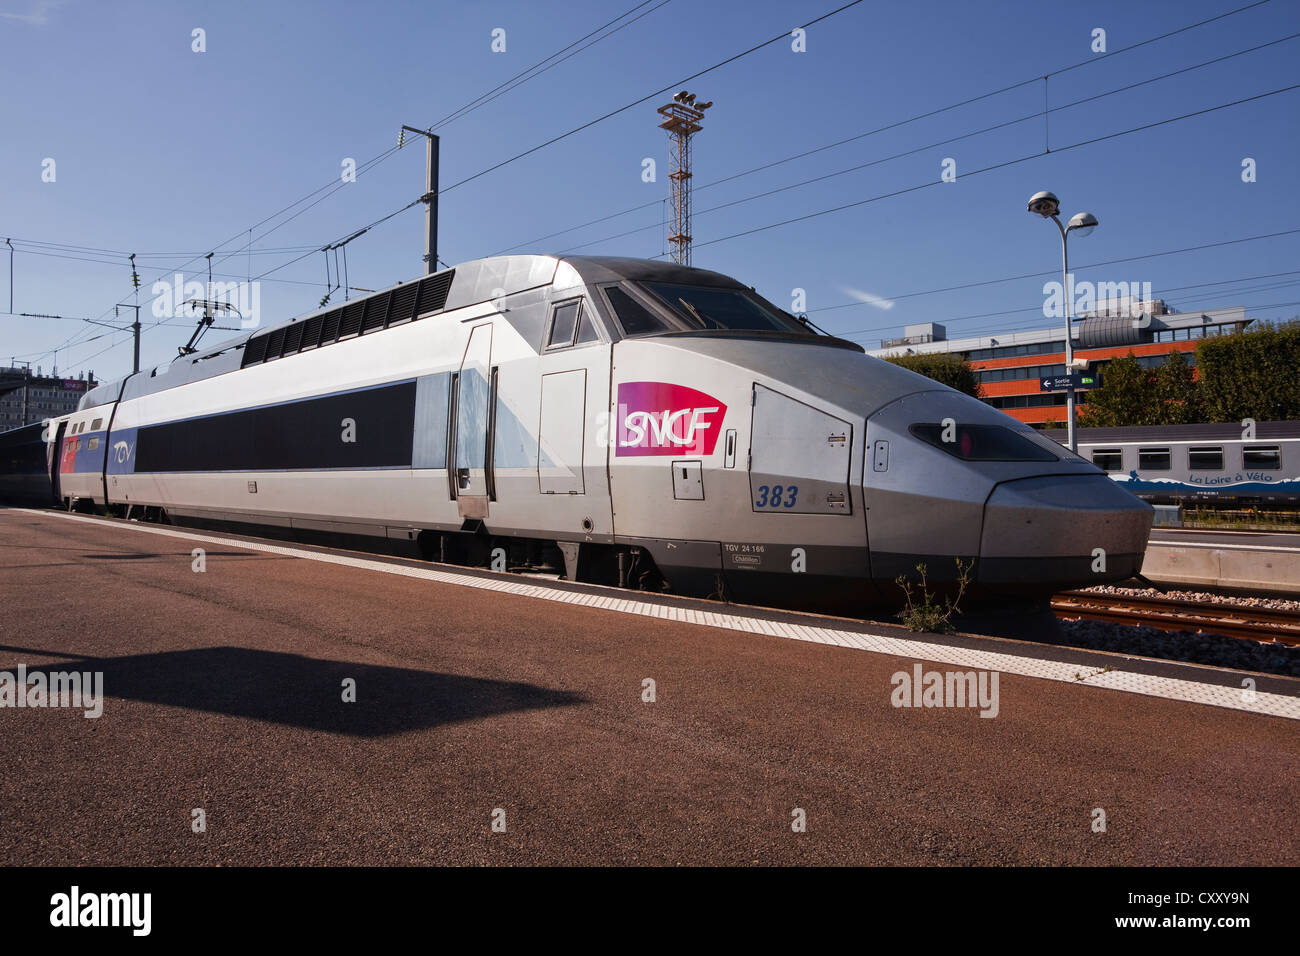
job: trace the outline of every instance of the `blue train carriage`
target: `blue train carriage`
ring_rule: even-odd
[[[1119,484],[1145,500],[1158,504],[1217,503],[1226,506],[1260,505],[1292,506],[1300,502],[1300,422],[1256,422],[1252,432],[1241,423],[1221,423],[1119,428],[1082,428],[1078,433],[1079,454],[1108,473]],[[1050,432],[1059,441],[1065,442],[1065,430]]]
[[[0,433],[0,502],[16,505],[48,506],[54,500],[50,483],[51,452],[46,436],[47,423],[42,422],[24,426]]]

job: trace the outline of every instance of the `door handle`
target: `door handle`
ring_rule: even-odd
[[[469,487],[470,481],[470,472],[469,468],[457,468],[456,475],[458,488],[463,489]]]

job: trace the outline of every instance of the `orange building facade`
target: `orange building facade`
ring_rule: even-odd
[[[1050,420],[1063,425],[1066,417],[1066,392],[1043,392],[1041,378],[1066,375],[1064,324],[1059,328],[948,340],[945,327],[935,323],[907,327],[905,337],[885,341],[869,354],[884,358],[913,354],[958,353],[969,360],[980,384],[982,400],[1021,421],[1040,427]],[[1173,312],[1161,300],[1107,303],[1075,322],[1074,361],[1087,360],[1087,372],[1104,380],[1107,363],[1132,353],[1142,365],[1154,368],[1163,364],[1171,352],[1180,352],[1194,366],[1196,343],[1201,338],[1236,333],[1250,324],[1243,307],[1197,312]],[[1076,390],[1080,423],[1086,423],[1087,390]]]

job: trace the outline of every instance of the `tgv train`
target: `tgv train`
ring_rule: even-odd
[[[787,606],[844,611],[897,597],[892,581],[925,563],[931,583],[957,578],[957,558],[972,566],[970,594],[1041,593],[1126,578],[1141,569],[1152,511],[1084,459],[984,404],[816,331],[731,278],[707,271],[635,259],[522,255],[481,259],[239,338],[89,391],[77,412],[50,423],[52,498],[67,506],[126,511],[133,517],[422,555],[432,559],[517,568],[551,568],[568,578]]]
[[[1253,422],[1239,423],[1079,429],[1077,441],[1080,454],[1110,474],[1123,487],[1153,504],[1191,502],[1232,506],[1261,504],[1293,506],[1300,502],[1300,422]],[[1059,441],[1066,441],[1063,429],[1050,433]]]

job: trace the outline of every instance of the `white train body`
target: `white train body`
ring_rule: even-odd
[[[669,587],[778,604],[836,609],[870,603],[891,592],[888,583],[925,561],[932,581],[953,578],[958,559],[972,563],[975,591],[1042,591],[1127,577],[1141,567],[1151,509],[1117,488],[1099,470],[988,406],[813,331],[726,276],[640,260],[514,256],[478,261],[250,335],[91,391],[77,412],[52,424],[54,498],[192,524],[480,562],[501,546],[515,565],[556,563],[571,578]]]

